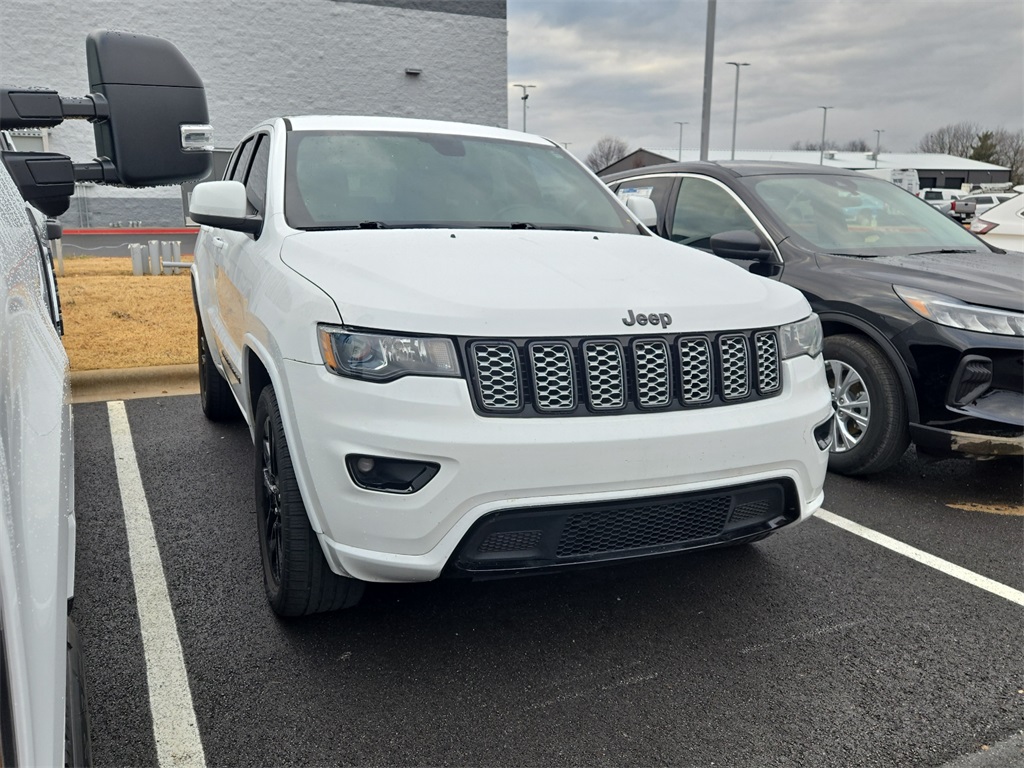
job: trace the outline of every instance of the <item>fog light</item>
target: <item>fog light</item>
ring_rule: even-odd
[[[364,455],[347,455],[346,465],[352,480],[358,487],[375,491],[402,494],[410,494],[418,491],[434,478],[440,468],[439,464],[432,462],[425,462]]]
[[[821,451],[826,451],[830,449],[832,444],[832,425],[833,419],[831,416],[829,419],[815,427],[813,431],[813,435],[817,445]]]
[[[993,370],[992,361],[986,357],[975,355],[966,355],[961,360],[949,390],[949,404],[958,407],[966,406],[975,400],[990,388],[993,377]]]

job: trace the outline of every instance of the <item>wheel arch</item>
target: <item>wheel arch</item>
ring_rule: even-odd
[[[858,318],[849,315],[826,313],[819,313],[825,337],[843,334],[851,334],[866,337],[878,347],[892,366],[897,375],[907,408],[908,421],[916,424],[920,419],[920,415],[916,392],[909,369],[891,342],[875,327]]]

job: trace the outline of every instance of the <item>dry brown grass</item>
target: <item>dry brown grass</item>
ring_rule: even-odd
[[[58,278],[65,328],[64,343],[73,371],[196,363],[196,325],[188,273],[184,271],[177,275],[149,276],[133,276],[129,257],[88,257],[64,258],[64,276]]]

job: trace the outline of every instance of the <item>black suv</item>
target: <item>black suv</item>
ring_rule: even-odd
[[[675,242],[712,253],[756,273],[800,288],[821,318],[826,336],[824,354],[834,408],[831,470],[848,475],[882,471],[897,462],[912,439],[919,453],[934,457],[1023,455],[1024,447],[1024,254],[1010,253],[986,244],[925,202],[889,182],[855,172],[802,164],[739,162],[680,162],[613,174],[603,179],[623,200],[635,194],[653,200],[658,213],[655,233]]]

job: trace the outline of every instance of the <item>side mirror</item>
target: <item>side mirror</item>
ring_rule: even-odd
[[[656,226],[658,220],[656,207],[654,203],[651,199],[637,195],[630,195],[625,198],[625,205],[644,225],[652,228]]]
[[[190,218],[199,224],[258,235],[262,228],[262,216],[246,216],[247,204],[245,187],[241,182],[229,180],[199,183],[192,192],[189,213]]]
[[[110,160],[115,167],[119,183],[128,186],[148,186],[178,183],[203,177],[210,171],[212,163],[212,134],[203,82],[190,64],[172,43],[158,37],[110,31],[94,31],[87,36],[86,51],[90,90],[106,99],[110,116],[94,125],[97,154]]]
[[[765,246],[761,238],[753,232],[746,230],[735,230],[715,234],[710,237],[710,244],[712,252],[719,257],[756,261],[766,261],[772,259],[773,255],[772,251]]]

